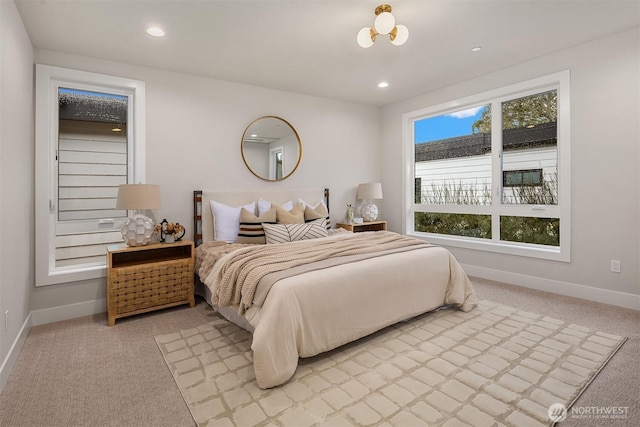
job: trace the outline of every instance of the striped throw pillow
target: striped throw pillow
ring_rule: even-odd
[[[304,211],[304,216],[305,222],[309,222],[320,219],[326,219],[326,226],[327,230],[331,228],[331,224],[329,214],[324,204],[318,204],[317,206],[313,207],[307,204]]]
[[[243,208],[240,213],[239,230],[236,242],[248,244],[265,244],[266,241],[263,223],[271,223],[275,224],[276,220],[276,212],[275,208],[272,208],[260,216],[256,216],[247,210]]]
[[[299,224],[272,224],[262,223],[264,230],[267,244],[271,244],[282,243],[326,237],[328,234],[326,227],[326,219],[320,219],[309,223]]]

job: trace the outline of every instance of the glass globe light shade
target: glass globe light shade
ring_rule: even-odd
[[[391,43],[398,46],[404,44],[408,39],[409,35],[409,31],[407,27],[403,25],[397,25],[394,29],[390,38]],[[395,31],[395,36],[394,34]]]
[[[366,48],[371,47],[374,43],[374,41],[371,36],[371,28],[369,27],[364,27],[358,32],[357,37],[357,41],[358,45],[364,48]]]
[[[392,31],[395,26],[395,17],[389,12],[382,12],[375,18],[374,25],[375,31],[380,34],[384,35],[388,34]]]

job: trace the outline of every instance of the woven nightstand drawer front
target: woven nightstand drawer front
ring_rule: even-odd
[[[193,258],[148,264],[144,264],[114,269],[110,274],[108,290],[110,303],[108,309],[115,310],[116,314],[120,314],[176,302],[188,300],[193,293],[193,283],[194,265]]]

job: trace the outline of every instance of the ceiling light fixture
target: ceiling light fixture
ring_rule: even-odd
[[[158,27],[151,27],[146,30],[146,32],[150,35],[156,37],[161,37],[165,36],[165,31]]]
[[[389,86],[389,83],[384,81],[382,83],[381,81],[378,85],[379,88],[385,88]]]
[[[375,9],[375,18],[373,27],[365,27],[360,30],[357,35],[357,42],[361,47],[366,48],[370,47],[374,44],[375,40],[378,35],[389,35],[391,43],[398,46],[404,44],[407,40],[409,35],[409,31],[407,27],[403,25],[396,25],[395,17],[391,13],[392,9],[390,5],[382,4]]]
[[[481,50],[482,48],[480,46],[476,46],[472,48],[471,51],[473,52],[477,52]]]

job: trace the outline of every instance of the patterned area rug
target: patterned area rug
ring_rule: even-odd
[[[260,426],[273,425],[303,427],[317,425],[344,426],[362,425],[419,426],[427,425],[488,426],[497,422],[509,426],[547,426],[562,418],[562,408],[569,408],[626,339],[577,325],[483,300],[475,309],[468,313],[452,309],[436,311],[390,327],[370,336],[327,353],[301,360],[294,377],[287,383],[274,389],[262,390],[257,387],[252,367],[251,334],[222,319],[191,329],[156,337],[156,341],[198,426]]]

